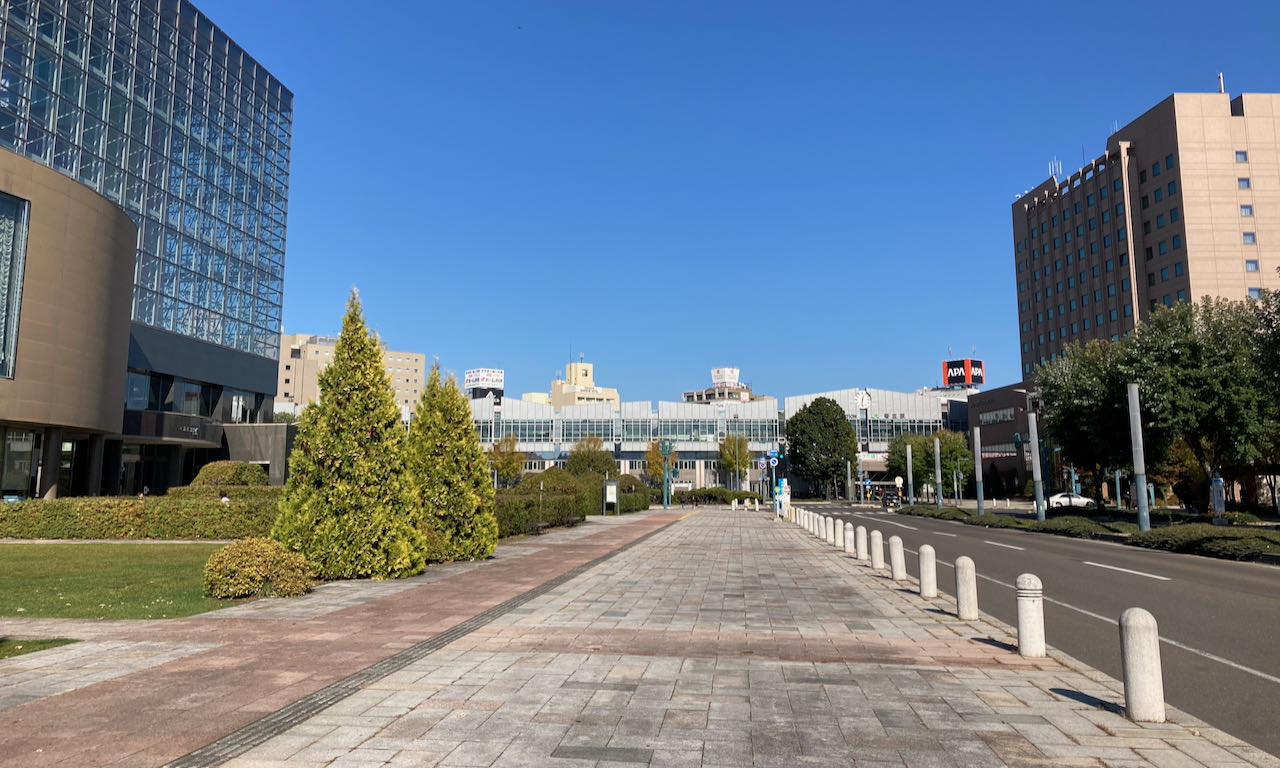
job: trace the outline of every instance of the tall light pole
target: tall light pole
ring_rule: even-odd
[[[674,452],[673,441],[664,438],[660,440],[658,445],[660,454],[662,455],[663,487],[663,508],[668,509],[670,504],[671,478],[670,455]]]

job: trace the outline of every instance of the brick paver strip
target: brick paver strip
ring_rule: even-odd
[[[157,766],[196,751],[269,716],[279,725],[341,700],[354,689],[341,681],[382,662],[374,674],[383,676],[429,652],[433,638],[464,624],[469,632],[484,623],[466,623],[485,614],[489,620],[533,597],[520,598],[552,580],[559,582],[678,519],[680,512],[657,513],[611,521],[596,532],[557,541],[553,534],[519,543],[530,553],[493,562],[373,600],[304,620],[201,616],[137,626],[121,623],[116,639],[176,643],[219,643],[217,648],[116,679],[0,711],[0,764],[8,768],[31,766]],[[263,734],[246,731],[224,747],[239,749],[251,747]],[[459,630],[444,636],[443,643],[466,634]]]

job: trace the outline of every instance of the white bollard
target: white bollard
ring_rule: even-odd
[[[907,578],[903,545],[902,539],[898,536],[894,535],[889,538],[889,546],[891,579],[894,581],[903,581]]]
[[[976,567],[973,560],[967,556],[960,556],[955,562],[957,616],[962,620],[977,620],[979,616],[978,612],[977,601]]]
[[[865,561],[869,560],[867,529],[860,525],[855,528],[855,549],[857,561]]]
[[[845,525],[842,521],[837,519],[835,521],[835,533],[834,546],[838,549],[842,551],[845,549]]]
[[[1024,657],[1045,657],[1046,651],[1043,606],[1043,586],[1041,580],[1033,574],[1023,573],[1016,580],[1016,599],[1018,623],[1018,647],[1020,655]]]
[[[884,560],[883,539],[881,532],[877,530],[870,531],[869,542],[871,566],[874,570],[882,570],[885,566]]]
[[[919,550],[920,585],[920,597],[925,598],[936,598],[938,594],[937,590],[936,569],[936,556],[934,548],[927,544],[921,546]]]
[[[732,500],[731,505],[732,510],[736,512],[738,508],[738,501],[736,498]]]
[[[754,498],[753,503],[754,507],[754,511],[757,512],[759,511],[759,500]]]
[[[835,532],[836,526],[836,520],[828,515],[825,519],[825,539],[828,544],[834,546],[836,542],[836,536]]]
[[[844,550],[846,554],[856,554],[855,545],[855,536],[852,523],[846,522],[843,527],[844,543]]]
[[[1125,610],[1120,617],[1119,623],[1122,657],[1122,673],[1125,699],[1126,715],[1136,722],[1166,722],[1158,630],[1155,618],[1146,610],[1134,607]]]

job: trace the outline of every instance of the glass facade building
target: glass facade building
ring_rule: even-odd
[[[279,349],[293,95],[189,3],[176,0],[5,0],[0,61],[0,145],[76,178],[125,209],[140,229],[133,301],[134,322],[275,360]]]
[[[101,194],[128,214],[138,228],[127,370],[119,371],[128,388],[124,409],[123,461],[138,483],[160,488],[185,480],[205,458],[222,447],[222,423],[269,421],[279,353],[292,119],[292,93],[187,0],[3,0],[0,4],[0,146],[55,170]]]

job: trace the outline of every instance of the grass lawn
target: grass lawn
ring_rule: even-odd
[[[214,544],[80,543],[26,543],[22,544],[0,544],[0,616],[15,617],[123,619],[154,619],[190,616],[237,602],[203,597],[202,569],[210,554],[222,545]]]
[[[6,638],[0,638],[0,659],[5,659],[24,654],[70,644],[78,641],[70,639],[15,640]]]

